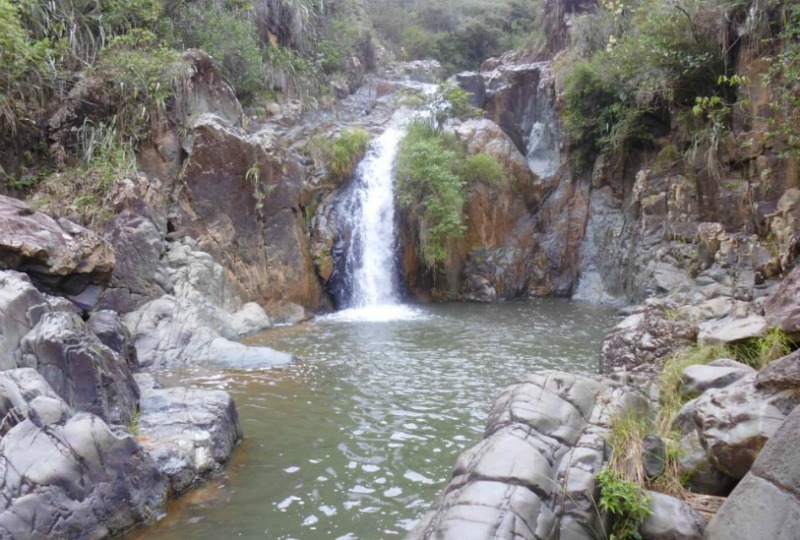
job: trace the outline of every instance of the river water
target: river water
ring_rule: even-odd
[[[133,539],[190,539],[253,538],[282,539],[367,539],[402,538],[424,512],[447,481],[458,454],[481,439],[485,420],[493,399],[501,389],[530,371],[552,368],[577,372],[595,372],[601,339],[614,321],[608,308],[552,299],[497,305],[451,304],[414,307],[398,306],[385,322],[374,322],[374,314],[350,310],[297,326],[275,328],[249,340],[294,353],[300,360],[290,367],[265,371],[186,372],[172,374],[180,383],[223,388],[235,397],[246,438],[225,470],[212,480],[171,503],[167,516],[159,523],[128,536]]]

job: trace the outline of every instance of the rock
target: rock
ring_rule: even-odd
[[[232,315],[232,324],[236,333],[240,337],[260,331],[270,327],[271,322],[268,316],[262,307],[255,303],[251,302],[246,304],[238,311]]]
[[[22,367],[34,367],[55,391],[61,397],[76,410],[90,412],[113,424],[128,425],[137,407],[138,390],[127,360],[106,346],[90,332],[86,324],[74,313],[53,312],[43,315],[38,325],[24,337],[20,345],[20,356],[18,364]]]
[[[664,262],[660,262],[655,264],[653,272],[653,277],[658,288],[659,292],[672,292],[682,289],[687,290],[693,286],[693,281],[689,275],[683,270],[673,265]]]
[[[196,240],[198,247],[222,265],[228,279],[235,285],[242,302],[254,301],[262,305],[278,300],[294,302],[312,310],[318,308],[322,296],[310,254],[309,235],[302,209],[308,196],[303,184],[303,174],[297,163],[282,145],[281,138],[268,128],[249,135],[215,116],[206,114],[195,120],[185,141],[184,148],[188,154],[182,171],[181,194],[173,223],[176,238],[190,237]]]
[[[757,388],[776,391],[777,390],[796,390],[800,389],[800,349],[782,358],[775,360],[769,364],[758,373],[755,384]]]
[[[0,491],[0,537],[15,539],[31,538],[38,539],[52,538],[75,539],[102,538],[120,533],[134,525],[150,521],[162,512],[166,502],[167,488],[165,480],[151,459],[130,435],[118,436],[100,419],[88,413],[79,413],[67,420],[49,425],[46,429],[36,425],[32,419],[25,420],[12,428],[0,441],[0,475],[4,479]]]
[[[93,312],[86,324],[89,331],[100,340],[101,343],[119,355],[126,363],[132,371],[138,369],[139,365],[135,347],[132,340],[130,333],[117,313],[106,310]]]
[[[114,254],[110,246],[94,233],[76,224],[63,219],[57,221],[44,214],[35,211],[23,201],[0,195],[0,269],[10,269],[22,271],[28,274],[38,286],[68,295],[77,295],[85,291],[89,285],[102,285],[108,283],[115,263]]]
[[[439,61],[428,59],[394,63],[385,70],[384,77],[396,80],[407,80],[430,84],[439,82],[443,77],[444,71]]]
[[[703,322],[698,326],[698,341],[701,345],[723,343],[735,343],[763,335],[767,328],[767,322],[764,317],[757,315],[752,315],[747,317],[737,319],[729,316],[722,319]]]
[[[113,247],[117,261],[111,280],[109,290],[104,292],[101,307],[123,313],[130,312],[149,300],[162,295],[165,291],[158,279],[163,256],[166,250],[166,243],[162,235],[166,232],[166,222],[162,230],[158,224],[148,217],[125,209],[111,224],[111,232],[105,236]]]
[[[651,514],[641,523],[640,530],[643,540],[703,540],[706,527],[706,522],[702,515],[688,504],[673,497],[656,492],[648,491],[648,495],[651,500]]]
[[[798,265],[783,281],[772,295],[768,297],[764,305],[764,311],[767,323],[771,327],[776,327],[795,337],[800,337],[800,265]]]
[[[125,316],[124,321],[131,333],[141,365],[146,367],[163,368],[179,365],[210,365],[236,367],[269,367],[291,363],[292,356],[264,347],[250,347],[231,341],[239,335],[239,329],[235,328],[232,316],[210,304],[195,304],[188,300],[166,295],[159,299],[148,303],[138,310]]]
[[[665,469],[666,459],[666,446],[662,438],[657,435],[649,434],[643,438],[642,443],[643,452],[642,461],[645,476],[648,480],[652,480],[662,475]]]
[[[461,455],[442,497],[423,518],[407,538],[463,539],[518,538],[590,538],[599,525],[596,509],[594,476],[603,466],[604,442],[602,437],[608,430],[612,416],[644,405],[644,398],[625,386],[605,379],[585,377],[556,372],[543,372],[526,377],[524,381],[503,391],[494,404],[488,420],[484,440]]]
[[[745,366],[746,369],[735,367],[727,367],[704,365],[693,365],[687,367],[684,371],[681,380],[684,395],[690,398],[694,398],[711,388],[723,388],[742,378],[749,373],[754,373],[753,369]]]
[[[25,274],[10,271],[6,272],[0,271],[0,369],[5,370],[17,367],[15,354],[23,337],[34,327],[38,324],[44,314],[50,312],[52,308],[46,297],[37,290]]]
[[[75,414],[52,389],[38,372],[30,368],[20,368],[0,372],[0,417],[3,421],[0,425],[0,434],[4,435],[13,427],[28,418],[32,411],[41,420],[43,425],[58,423]]]
[[[150,374],[140,374],[136,376],[142,390],[140,405],[140,414],[136,428],[138,432],[138,440],[153,458],[159,469],[169,480],[171,491],[176,494],[184,491],[204,476],[218,469],[228,461],[235,446],[243,437],[236,407],[229,394],[223,391],[181,387],[159,388]]]
[[[709,524],[706,534],[707,540],[741,540],[759,538],[782,540],[795,539],[800,525],[800,408],[796,408],[764,447],[749,472],[730,495]]]
[[[275,324],[289,324],[287,325],[297,324],[306,320],[309,318],[304,308],[300,305],[289,302],[285,302],[270,308],[272,315]]]
[[[702,444],[706,448],[709,459],[718,470],[735,479],[743,478],[766,442],[776,431],[788,415],[800,401],[800,389],[788,390],[758,389],[755,384],[757,376],[754,372],[723,388],[708,390],[695,400],[685,405],[679,416],[685,411],[694,422]]]
[[[692,429],[682,437],[679,444],[678,473],[681,478],[685,478],[687,488],[696,493],[718,496],[727,496],[736,484],[736,480],[719,471],[710,461],[706,452],[700,441],[700,436],[696,429]]]
[[[644,306],[640,312],[630,315],[612,329],[603,342],[600,361],[601,372],[630,371],[655,374],[659,372],[667,357],[680,348],[693,344],[697,329],[691,322],[668,318],[660,306]]]
[[[455,75],[455,79],[457,84],[470,95],[469,102],[473,107],[482,108],[485,106],[486,94],[485,79],[481,74],[473,72],[463,72]]]
[[[198,49],[188,49],[181,55],[181,59],[184,64],[183,83],[181,95],[182,101],[181,107],[186,117],[186,121],[189,125],[193,120],[207,113],[213,114],[223,119],[235,127],[242,124],[244,115],[241,105],[236,97],[235,91],[220,73],[211,57],[203,51]]]
[[[767,216],[772,237],[774,239],[779,256],[779,266],[782,271],[788,271],[800,253],[800,189],[795,187],[786,189],[776,205],[775,212]]]

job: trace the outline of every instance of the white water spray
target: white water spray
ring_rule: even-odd
[[[354,194],[357,204],[353,205],[356,215],[351,216],[352,224],[353,244],[350,256],[356,258],[353,267],[353,286],[349,306],[353,308],[397,304],[398,298],[395,270],[396,230],[394,204],[394,180],[393,167],[399,144],[405,132],[402,119],[396,121],[372,143],[367,155],[358,166],[355,172],[357,182]]]

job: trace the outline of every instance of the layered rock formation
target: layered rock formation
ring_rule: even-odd
[[[646,397],[628,385],[608,379],[586,377],[558,372],[540,372],[507,389],[497,398],[488,419],[484,440],[458,457],[451,481],[441,497],[410,534],[409,539],[513,538],[536,539],[563,538],[592,538],[604,527],[597,509],[597,489],[595,475],[604,465],[606,458],[604,437],[608,432],[613,417],[633,411],[647,412],[649,405]]]

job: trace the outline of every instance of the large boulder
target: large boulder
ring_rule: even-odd
[[[307,195],[304,191],[302,172],[273,132],[263,131],[249,135],[215,116],[203,115],[195,121],[185,142],[188,155],[182,172],[179,216],[174,222],[176,237],[190,236],[196,240],[200,248],[221,264],[230,280],[237,285],[243,301],[255,301],[269,308],[270,302],[279,299],[293,302],[313,310],[320,305],[321,291],[315,275],[309,247],[309,236],[302,208]]]
[[[800,527],[800,408],[796,408],[764,447],[749,472],[732,492],[706,529],[706,540],[748,540],[758,538],[768,538],[772,540],[788,540],[796,538]]]
[[[651,514],[641,523],[640,532],[643,540],[703,540],[706,527],[706,521],[700,513],[687,503],[667,495],[651,491],[647,493],[650,498]]]
[[[253,312],[257,306],[247,306],[248,313],[230,314],[209,303],[195,303],[187,299],[166,295],[146,304],[136,311],[125,316],[124,320],[131,333],[137,352],[139,361],[144,367],[163,368],[178,365],[213,365],[234,368],[268,367],[291,363],[293,356],[264,347],[249,347],[233,341],[249,330],[260,329],[260,325],[253,326],[242,321],[248,319],[252,322]],[[259,320],[265,325],[270,322],[261,309]]]
[[[696,431],[710,461],[716,469],[735,479],[741,479],[746,475],[765,443],[778,429],[786,418],[800,401],[800,389],[760,388],[756,387],[757,373],[751,373],[723,388],[708,390],[698,398],[686,404],[678,414],[677,422],[684,434]]]
[[[28,204],[16,199],[0,196],[0,270],[11,269],[25,272],[42,288],[73,296],[81,295],[90,285],[95,287],[108,284],[115,262],[114,253],[109,245],[93,232],[65,219],[56,220],[31,208]]]
[[[185,490],[204,476],[218,469],[227,462],[235,446],[243,437],[236,406],[228,393],[223,391],[180,387],[161,388],[149,374],[141,374],[136,376],[142,390],[139,418],[135,427],[140,443],[154,459],[158,467],[169,480],[172,493],[178,493]]]
[[[556,372],[542,372],[527,377],[522,383],[509,387],[498,397],[489,416],[484,440],[462,454],[457,461],[452,478],[443,495],[407,538],[414,539],[474,539],[507,538],[531,539],[552,538],[590,539],[600,526],[595,500],[596,488],[594,476],[604,464],[604,435],[608,431],[612,416],[640,407],[646,408],[646,400],[630,388],[606,379],[585,377]]]
[[[33,285],[27,275],[21,273],[8,271],[0,271],[0,371],[17,367],[17,361],[15,355],[23,337],[37,325],[44,314],[52,311],[53,307],[46,296],[39,292]]]
[[[127,359],[102,343],[89,329],[86,324],[76,313],[54,312],[43,315],[38,325],[21,340],[18,365],[22,367],[32,367],[42,374],[52,388],[71,406],[77,410],[90,412],[113,424],[127,425],[135,414],[139,393]]]
[[[0,372],[0,402],[3,415],[2,435],[0,449],[0,537],[12,539],[39,539],[56,538],[73,539],[104,538],[155,518],[162,512],[166,502],[167,484],[153,460],[129,434],[111,428],[101,419],[89,413],[76,413],[53,390],[42,376],[33,369],[25,368]]]
[[[800,264],[784,279],[777,290],[765,301],[764,310],[767,322],[772,327],[776,327],[796,337],[800,337]]]

